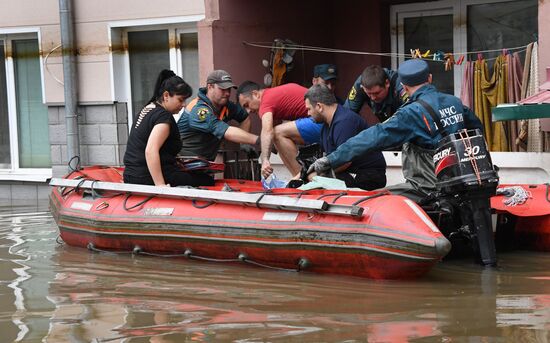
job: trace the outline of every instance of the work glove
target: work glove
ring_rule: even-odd
[[[325,173],[331,169],[330,161],[327,157],[323,157],[318,159],[312,164],[311,164],[307,171],[308,174],[315,172],[319,175],[325,174]]]
[[[245,153],[248,159],[258,158],[258,153],[255,148],[255,147],[249,144],[240,144],[239,148],[240,150],[241,151]]]

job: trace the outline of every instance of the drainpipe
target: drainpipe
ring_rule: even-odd
[[[72,8],[72,0],[59,0],[60,26],[61,32],[62,56],[64,83],[65,115],[65,120],[67,139],[67,154],[68,162],[72,162],[72,159],[80,156],[79,135],[78,128],[77,105],[78,83],[76,65],[76,52],[74,36],[74,26]],[[72,166],[76,167],[76,163]]]

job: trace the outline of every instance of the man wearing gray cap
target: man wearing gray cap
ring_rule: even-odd
[[[249,133],[251,123],[247,112],[238,105],[229,100],[232,88],[236,88],[229,73],[223,70],[215,70],[207,76],[207,86],[199,89],[197,98],[190,102],[177,122],[183,145],[179,155],[191,157],[201,157],[211,161],[215,159],[220,145],[223,139],[242,144],[256,144],[260,138],[256,135]],[[229,120],[235,120],[239,123],[239,127],[235,127],[228,124]]]
[[[340,166],[360,156],[373,151],[381,151],[390,147],[402,145],[402,167],[406,183],[387,188],[393,193],[405,195],[415,201],[419,201],[435,190],[436,177],[434,172],[433,155],[439,141],[442,137],[441,128],[448,134],[455,133],[463,129],[482,129],[482,124],[473,112],[463,104],[457,97],[439,92],[431,83],[432,76],[429,71],[428,65],[424,60],[414,59],[403,62],[398,71],[401,82],[410,99],[408,103],[399,109],[394,115],[384,122],[366,129],[339,146],[337,150],[325,157],[319,159],[312,164],[308,172],[315,172],[319,174]],[[429,107],[439,119],[436,123],[429,112]]]

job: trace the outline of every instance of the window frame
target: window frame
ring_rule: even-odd
[[[10,146],[11,168],[0,168],[0,181],[20,181],[43,182],[52,177],[52,168],[20,168],[19,163],[19,139],[16,96],[15,91],[15,73],[13,56],[12,51],[13,47],[12,42],[15,40],[38,39],[39,52],[41,49],[41,35],[40,28],[36,27],[21,27],[19,28],[4,29],[0,28],[0,39],[5,48],[6,85],[7,89],[9,130]],[[44,69],[42,55],[39,55],[42,103],[46,105],[45,98]]]
[[[192,15],[188,16],[152,19],[118,21],[109,23],[109,41],[111,45],[120,44],[124,52],[115,54],[110,48],[110,64],[112,99],[115,102],[125,102],[127,106],[128,131],[132,127],[134,110],[132,106],[130,67],[130,58],[128,50],[128,32],[148,31],[159,30],[168,30],[169,38],[169,42],[175,42],[175,44],[170,44],[169,50],[170,62],[170,67],[177,75],[181,75],[182,70],[180,44],[180,33],[198,33],[198,22],[206,17],[203,15]]]
[[[453,27],[453,45],[454,51],[461,52],[467,51],[467,12],[468,6],[484,4],[513,2],[517,0],[443,0],[432,2],[423,2],[391,6],[390,13],[391,37],[391,44],[392,56],[391,61],[392,69],[397,69],[398,65],[404,61],[404,56],[396,56],[397,53],[406,55],[408,53],[403,50],[404,45],[403,24],[403,18],[418,17],[425,13],[429,15],[448,14],[453,14],[453,22],[460,24]],[[464,65],[456,65],[453,67],[454,79],[454,96],[460,96],[462,82],[462,78]]]

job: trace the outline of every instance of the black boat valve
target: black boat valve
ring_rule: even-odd
[[[308,259],[304,258],[300,258],[300,260],[298,262],[298,271],[301,271],[306,269],[310,267],[311,264]]]

